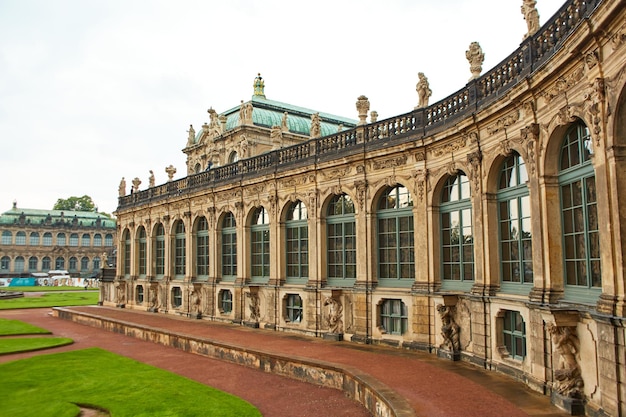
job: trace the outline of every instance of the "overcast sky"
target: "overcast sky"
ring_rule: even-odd
[[[516,50],[528,28],[520,10],[522,0],[320,0],[313,2],[290,0],[168,0],[0,0],[0,213],[9,210],[15,200],[19,208],[51,209],[59,198],[90,195],[100,210],[111,214],[116,208],[120,178],[125,177],[129,188],[133,177],[142,179],[141,189],[147,189],[149,170],[154,170],[157,185],[167,181],[165,167],[171,164],[177,168],[175,179],[186,176],[184,148],[190,123],[197,129],[209,119],[207,108],[222,112],[250,99],[254,77],[260,72],[264,79],[266,98],[355,119],[357,96],[366,95],[381,119],[410,111],[417,105],[417,72],[424,72],[432,90],[431,104],[464,87],[471,75],[465,53],[470,43],[478,40],[485,54],[484,73]],[[565,0],[536,0],[541,24],[547,22]]]

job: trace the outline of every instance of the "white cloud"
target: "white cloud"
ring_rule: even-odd
[[[15,199],[22,208],[51,208],[57,199],[89,194],[102,211],[113,212],[117,204],[117,187],[122,176],[129,182],[138,176],[146,187],[149,169],[154,170],[158,184],[166,181],[165,167],[171,163],[178,168],[177,178],[184,176],[186,131],[190,123],[197,127],[208,120],[207,109],[226,110],[251,97],[253,79],[259,71],[265,79],[267,97],[276,100],[356,119],[355,100],[361,93],[367,96],[382,118],[410,111],[417,103],[415,88],[418,72],[425,72],[433,92],[431,104],[463,87],[471,74],[464,54],[471,41],[479,41],[485,54],[484,72],[509,55],[520,43],[527,27],[520,12],[521,1],[389,1],[323,0],[313,3],[278,0],[199,1],[95,0],[61,0],[57,1],[5,0],[0,3],[0,165],[4,174],[0,187],[0,212],[8,210]],[[538,0],[542,24],[561,6],[561,0]]]

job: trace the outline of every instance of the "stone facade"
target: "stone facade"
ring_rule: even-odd
[[[27,277],[34,273],[45,273],[51,270],[68,270],[73,277],[94,277],[106,263],[114,264],[114,246],[117,242],[115,220],[98,213],[50,210],[20,209],[15,202],[13,208],[0,215],[0,231],[2,235],[2,241],[0,245],[0,259],[2,263],[0,270],[0,277]]]
[[[526,36],[519,49],[490,71],[472,78],[462,90],[436,103],[390,119],[366,122],[369,105],[365,96],[357,98],[358,124],[331,134],[317,134],[317,126],[287,142],[285,129],[255,123],[259,100],[253,99],[236,126],[216,125],[209,142],[191,135],[187,143],[188,166],[185,178],[120,197],[118,209],[118,268],[115,280],[103,283],[103,303],[321,337],[342,336],[339,340],[420,349],[509,374],[538,391],[552,395],[555,403],[573,412],[615,416],[626,415],[625,353],[626,161],[626,7],[623,1],[571,1],[540,29]],[[228,157],[236,148],[245,158]],[[242,136],[250,140],[241,153]],[[264,89],[255,79],[255,94]],[[224,121],[225,113],[211,118]]]

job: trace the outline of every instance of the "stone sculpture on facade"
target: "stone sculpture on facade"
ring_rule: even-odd
[[[538,31],[540,26],[539,21],[539,16],[538,12],[536,8],[536,0],[523,0],[523,3],[521,7],[521,12],[523,15],[527,25],[528,31],[524,38],[525,39],[533,35]]]
[[[172,165],[170,164],[169,166],[165,168],[165,172],[167,173],[168,177],[168,181],[172,181],[173,177],[176,172],[176,168]]]
[[[459,334],[460,328],[454,318],[454,307],[441,304],[437,305],[437,311],[439,312],[441,320],[441,335],[443,338],[443,342],[440,346],[440,348],[448,350],[452,352],[460,352],[460,343]]]
[[[125,288],[124,284],[120,282],[116,282],[115,286],[116,292],[116,306],[120,307],[124,307],[125,305]]]
[[[188,137],[187,146],[189,146],[193,145],[195,141],[195,137],[196,133],[192,125],[190,124],[188,132]]]
[[[281,127],[279,126],[273,126],[271,129],[270,135],[270,139],[272,144],[272,150],[274,150],[278,149],[282,147],[283,131]]]
[[[326,311],[325,321],[331,333],[339,334],[343,333],[343,328],[342,313],[343,309],[340,303],[332,297],[328,297],[324,302],[324,304]]]
[[[418,82],[416,85],[416,89],[418,96],[418,104],[415,109],[428,107],[429,99],[432,94],[427,77],[422,72],[418,72]]]
[[[199,291],[196,289],[190,289],[190,313],[191,317],[200,318],[202,317],[201,308],[201,297]]]
[[[149,187],[151,188],[155,186],[155,178],[154,174],[152,170],[149,170],[150,175],[149,178]]]
[[[126,182],[124,177],[123,176],[120,182],[118,190],[119,192],[119,196],[122,197],[126,195]]]
[[[132,187],[132,192],[137,192],[142,181],[137,177],[135,177],[132,181],[133,186]]]
[[[222,130],[221,125],[219,121],[219,117],[217,112],[216,112],[212,107],[207,110],[208,114],[209,112],[210,120],[208,128],[209,130],[208,134],[214,137],[222,134]]]
[[[311,115],[311,120],[310,137],[313,138],[317,138],[321,136],[321,127],[319,113],[315,113]]]
[[[239,145],[239,153],[242,159],[248,157],[248,151],[249,143],[247,137],[243,134],[240,142]]]
[[[252,117],[253,107],[252,103],[244,103],[242,99],[239,112],[240,125],[251,124],[253,124],[253,120]]]
[[[362,125],[366,124],[367,114],[370,108],[370,103],[367,97],[363,95],[362,95],[357,98],[356,106],[358,113],[359,120],[358,125]]]
[[[466,57],[470,65],[470,71],[472,75],[469,80],[470,81],[479,78],[480,74],[482,71],[482,65],[484,61],[484,54],[478,42],[472,42],[469,48],[466,52]]]
[[[370,122],[373,123],[377,122],[378,114],[378,112],[376,111],[371,111],[370,114]]]
[[[559,356],[554,361],[554,369],[555,389],[561,396],[572,398],[582,398],[584,382],[582,378],[578,358],[580,351],[580,347],[578,338],[575,334],[575,328],[567,326],[559,326],[554,323],[547,324],[547,330],[550,333],[555,353]]]
[[[256,78],[255,78],[253,86],[254,88],[254,94],[255,96],[259,96],[265,98],[264,89],[264,82],[259,72]]]
[[[288,112],[284,112],[282,118],[281,123],[281,127],[283,132],[287,132],[289,131],[288,122]]]
[[[258,322],[260,318],[260,305],[259,298],[258,294],[248,293],[247,295],[249,298],[249,303],[248,308],[249,306],[250,321],[257,323],[259,323]]]

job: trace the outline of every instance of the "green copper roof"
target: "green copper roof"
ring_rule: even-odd
[[[99,221],[101,227],[114,229],[117,226],[115,220],[109,218],[99,213],[93,212],[69,211],[32,209],[27,209],[14,207],[10,210],[5,212],[0,215],[0,225],[29,224],[36,225],[48,223],[52,225],[58,224],[63,222],[72,225],[75,221],[77,225],[84,227],[95,227]]]

